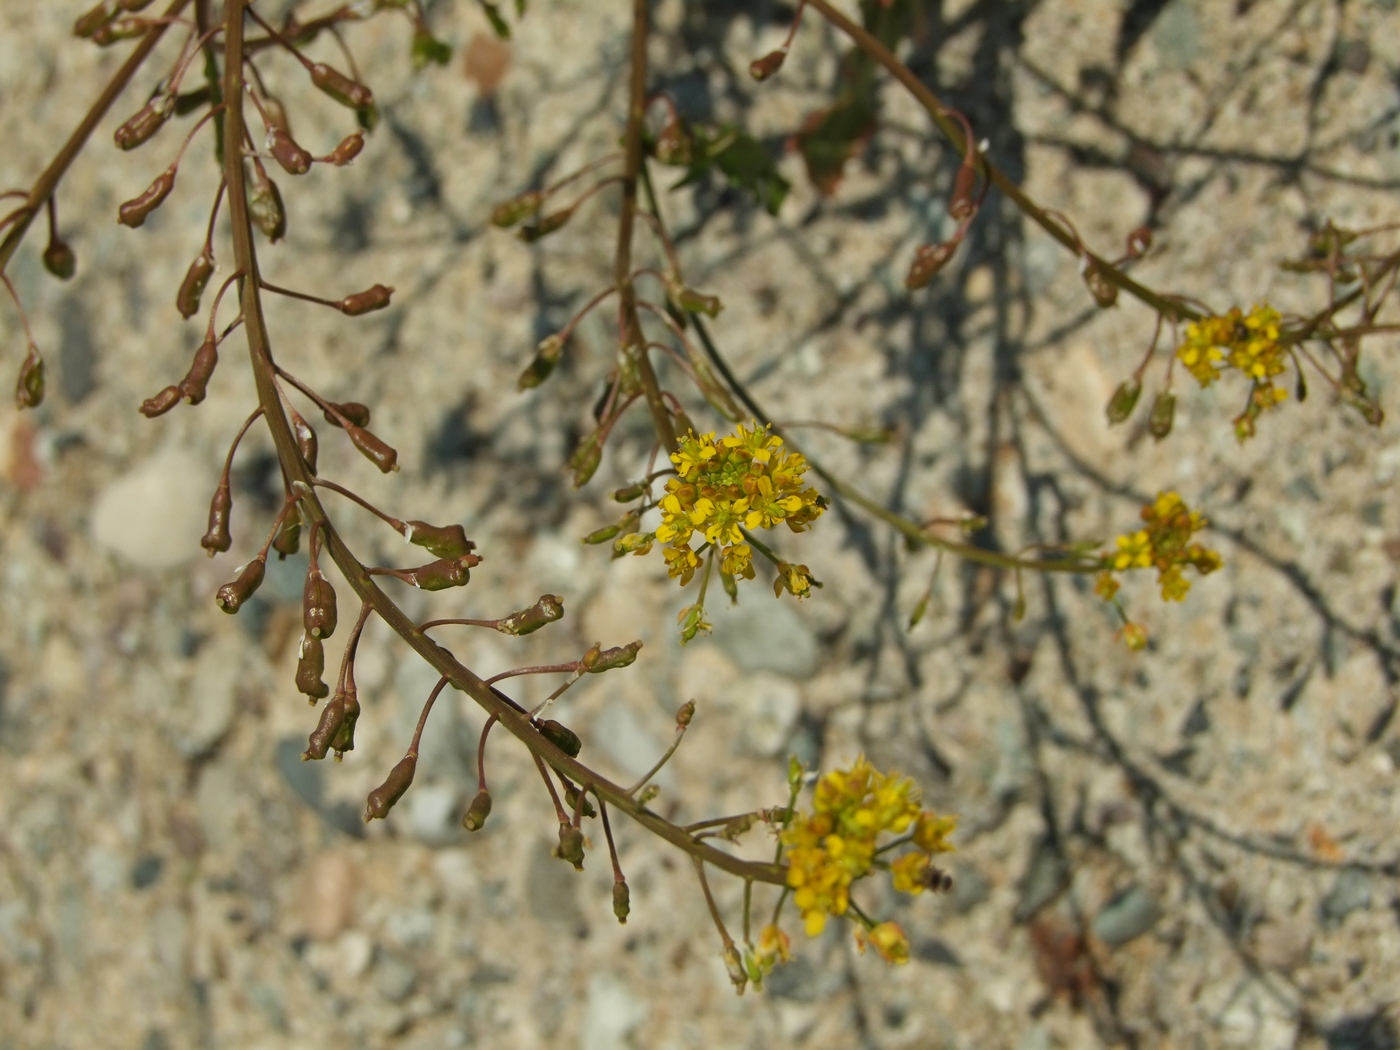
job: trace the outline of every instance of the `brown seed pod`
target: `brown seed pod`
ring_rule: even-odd
[[[291,413],[292,428],[296,439],[299,451],[311,474],[316,474],[318,454],[318,440],[314,430],[300,414],[293,409]]]
[[[145,400],[140,407],[140,412],[148,418],[154,418],[164,414],[178,404],[181,398],[180,386],[172,385],[164,388],[154,396]]]
[[[211,500],[208,521],[208,530],[201,540],[201,544],[211,558],[217,553],[229,551],[231,545],[230,518],[232,501],[229,480],[225,475],[220,481]]]
[[[374,101],[372,92],[369,88],[323,63],[316,62],[309,65],[308,70],[314,85],[337,101],[351,109],[363,110],[373,105]]]
[[[467,831],[472,832],[479,830],[484,824],[491,811],[492,805],[492,799],[488,789],[482,788],[473,799],[462,819],[463,826]]]
[[[753,61],[749,68],[750,75],[757,81],[765,81],[775,74],[782,68],[788,53],[787,48],[779,48]]]
[[[382,472],[387,473],[397,470],[397,452],[371,432],[358,426],[351,425],[345,428],[348,436],[357,449],[379,468]]]
[[[300,146],[280,127],[270,126],[267,133],[266,144],[268,150],[284,171],[291,175],[297,176],[302,175],[309,171],[313,160],[311,154]]]
[[[344,694],[336,694],[323,709],[317,726],[309,735],[307,748],[302,755],[303,761],[324,759],[330,748],[331,742],[338,732],[345,715]]]
[[[410,753],[396,764],[384,782],[368,794],[364,820],[367,824],[371,819],[384,819],[395,804],[406,792],[412,784],[416,770],[417,755]]]
[[[341,420],[331,410],[343,417],[355,426],[365,427],[369,425],[371,417],[369,407],[361,403],[355,402],[347,402],[343,403],[327,402],[328,409],[324,414],[326,421],[332,425],[338,427],[342,426]]]
[[[295,681],[298,691],[307,696],[314,702],[328,695],[330,689],[322,679],[324,668],[324,649],[322,641],[314,636],[304,635],[301,642]]]
[[[199,404],[205,399],[207,392],[207,385],[218,362],[217,338],[213,333],[209,333],[196,352],[188,373],[179,385],[180,393],[184,400],[191,405]]]
[[[160,94],[150,100],[139,111],[117,128],[114,134],[114,140],[117,147],[125,151],[134,149],[142,145],[155,135],[174,113],[175,105],[174,97],[168,94]]]
[[[308,635],[322,639],[329,638],[334,632],[338,618],[336,590],[317,568],[310,568],[305,578],[303,598],[303,624]]]
[[[141,227],[148,217],[169,195],[173,188],[175,180],[175,172],[171,168],[160,173],[150,186],[138,196],[122,204],[119,208],[119,222],[132,228]]]
[[[388,307],[394,288],[377,283],[369,289],[346,297],[337,304],[339,310],[348,316],[357,316]]]
[[[256,591],[262,582],[265,574],[265,558],[261,556],[249,562],[240,572],[236,579],[220,587],[216,595],[216,602],[223,611],[230,614],[236,614],[241,607]]]
[[[71,246],[60,237],[54,236],[46,247],[42,259],[45,269],[60,280],[70,280],[76,272],[76,256]]]
[[[200,301],[214,270],[214,261],[206,248],[190,265],[177,293],[176,306],[183,318],[188,319],[199,311]]]
[[[42,402],[45,394],[45,372],[43,360],[35,346],[30,344],[27,355],[23,362],[17,379],[15,397],[17,408],[37,408]]]

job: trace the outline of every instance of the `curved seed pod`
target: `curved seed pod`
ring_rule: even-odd
[[[922,245],[916,251],[916,255],[904,282],[907,289],[914,290],[926,286],[941,269],[950,261],[960,241],[955,239],[936,245]]]
[[[180,386],[172,385],[164,388],[154,396],[145,400],[140,407],[140,412],[148,418],[154,418],[164,414],[178,404],[181,398]]]
[[[292,428],[297,442],[299,451],[309,470],[312,474],[316,473],[318,454],[318,440],[314,430],[300,414],[293,409],[291,413]]]
[[[329,407],[337,412],[351,423],[359,427],[368,427],[371,418],[369,406],[356,402],[348,402],[342,403],[328,402]],[[333,415],[331,411],[325,411],[324,416],[328,423],[338,427],[342,426],[340,419]]]
[[[344,166],[350,164],[364,148],[364,135],[362,131],[356,131],[342,140],[328,156],[327,159],[336,166]]]
[[[575,870],[583,870],[583,863],[585,858],[582,832],[568,823],[561,823],[559,829],[559,843],[554,852],[555,856],[572,864]]]
[[[1164,391],[1157,396],[1152,406],[1149,418],[1148,428],[1153,437],[1159,441],[1168,436],[1173,427],[1176,398],[1172,391]]]
[[[569,729],[557,721],[553,720],[545,720],[536,723],[535,727],[544,738],[571,757],[577,757],[581,750],[581,739]]]
[[[318,62],[310,64],[308,71],[314,85],[341,104],[356,110],[364,110],[372,106],[374,102],[373,94],[369,88],[323,63]]]
[[[976,181],[976,169],[974,164],[965,159],[957,170],[947,208],[949,215],[960,222],[970,217],[975,209],[973,198]]]
[[[97,4],[82,15],[75,22],[73,28],[73,34],[80,38],[90,38],[101,28],[117,16],[119,8],[115,0],[100,0]]]
[[[300,146],[281,128],[274,125],[268,128],[265,146],[285,172],[296,177],[309,171],[313,160],[311,154]]]
[[[119,222],[132,228],[141,227],[147,218],[169,195],[173,188],[175,180],[175,171],[168,169],[161,173],[146,190],[135,198],[124,203],[119,208]]]
[[[620,503],[628,503],[642,498],[648,490],[646,482],[636,482],[630,485],[615,490],[611,493],[609,498]]]
[[[207,336],[195,354],[190,368],[186,376],[179,385],[180,393],[187,403],[193,405],[201,403],[207,395],[207,385],[218,362],[217,337],[211,332]]]
[[[475,549],[476,544],[467,538],[462,525],[434,526],[422,521],[413,520],[406,523],[406,538],[413,544],[424,548],[441,558],[458,558],[468,554]]]
[[[251,188],[249,194],[249,213],[254,223],[271,242],[275,243],[285,237],[287,225],[285,208],[276,183],[268,176],[261,162],[254,158],[251,168]]]
[[[543,594],[535,604],[500,620],[495,628],[501,633],[513,636],[524,636],[562,618],[564,611],[562,597],[551,594]]]
[[[214,270],[214,259],[205,250],[191,263],[182,282],[176,297],[176,306],[183,318],[188,319],[199,311],[200,301]]]
[[[369,289],[346,297],[337,304],[339,310],[347,316],[357,316],[388,307],[394,288],[381,284],[377,284]]]
[[[1115,391],[1106,407],[1107,420],[1111,424],[1121,423],[1130,417],[1140,397],[1142,389],[1140,382],[1135,378],[1124,381]]]
[[[37,408],[43,401],[45,390],[45,373],[44,364],[36,346],[30,343],[27,355],[21,366],[16,385],[15,397],[17,408]]]
[[[640,639],[624,646],[599,650],[596,645],[583,658],[584,669],[586,673],[599,673],[628,666],[636,660],[637,654],[643,644]]]
[[[302,524],[299,516],[291,513],[283,522],[273,540],[272,547],[279,555],[279,560],[283,560],[288,556],[295,554],[299,549]]]
[[[76,271],[76,256],[70,245],[63,239],[55,236],[51,239],[42,256],[43,266],[54,276],[65,281],[71,279]]]
[[[625,879],[617,879],[613,885],[612,898],[613,911],[620,924],[626,924],[630,911],[630,891]]]
[[[354,750],[354,731],[361,710],[356,691],[351,688],[345,695],[342,702],[343,714],[339,725],[329,744],[330,750],[334,750],[337,762],[342,759],[344,753]]]
[[[160,94],[148,101],[145,106],[115,130],[114,141],[118,148],[127,151],[137,148],[147,142],[158,132],[175,112],[175,98],[168,94]]]
[[[308,635],[322,639],[329,638],[334,632],[338,618],[336,590],[317,568],[311,568],[306,575],[303,598],[303,624]]]
[[[484,824],[491,811],[492,805],[492,799],[488,789],[482,788],[473,799],[462,819],[463,827],[470,832],[474,832],[480,829]]]
[[[387,473],[397,470],[397,452],[368,430],[353,425],[345,428],[351,441],[359,451],[374,463],[382,472]]]
[[[314,702],[327,696],[330,689],[322,679],[324,668],[324,649],[322,641],[314,636],[304,635],[301,641],[295,681],[298,691],[307,696]]]
[[[585,545],[594,545],[603,543],[613,539],[621,532],[622,526],[618,523],[614,523],[596,530],[582,538],[581,543]]]
[[[492,211],[490,223],[500,228],[510,228],[525,220],[537,215],[544,199],[540,191],[532,190],[496,205]]]
[[[364,820],[367,824],[371,819],[384,819],[396,803],[406,792],[412,784],[416,770],[417,755],[410,753],[396,764],[384,782],[368,794]]]
[[[585,438],[571,456],[568,465],[573,472],[573,488],[582,488],[591,479],[601,462],[602,448],[600,437],[600,430],[595,430]]]
[[[757,81],[765,81],[775,74],[782,68],[788,53],[786,48],[780,48],[765,55],[753,61],[749,67],[750,75]]]
[[[217,553],[229,551],[231,545],[230,518],[232,501],[229,481],[226,475],[221,479],[211,500],[208,518],[208,530],[201,540],[201,544],[211,558]]]
[[[453,559],[441,559],[409,571],[407,582],[419,589],[429,591],[436,591],[464,585],[469,581],[469,569],[481,560],[475,555],[468,555]]]
[[[343,694],[336,694],[323,709],[317,726],[309,735],[307,748],[302,755],[303,761],[323,759],[329,750],[331,742],[338,732],[345,715]]]
[[[598,812],[584,794],[580,802],[580,793],[577,787],[571,784],[567,784],[564,794],[564,800],[566,808],[578,811],[582,817],[596,818]]]
[[[241,607],[256,591],[262,582],[265,574],[265,558],[261,556],[251,561],[241,570],[235,580],[220,587],[216,595],[216,603],[225,613],[236,614]]]
[[[517,389],[522,392],[539,386],[552,374],[562,355],[564,340],[556,334],[545,338],[538,344],[536,354],[517,381]]]

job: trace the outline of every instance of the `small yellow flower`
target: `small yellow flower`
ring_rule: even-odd
[[[868,934],[869,941],[876,951],[888,964],[901,965],[909,961],[910,953],[910,944],[906,932],[896,923],[887,921],[874,927]]]
[[[929,860],[926,854],[918,852],[910,852],[891,863],[892,885],[896,891],[917,895],[926,888],[926,880],[929,869]]]
[[[1145,649],[1148,639],[1147,630],[1143,625],[1133,622],[1128,622],[1119,630],[1118,635],[1126,646],[1131,650],[1138,651]]]
[[[919,815],[914,828],[913,839],[914,845],[929,855],[953,851],[954,847],[946,840],[956,829],[958,817],[949,815],[939,815],[931,811],[923,811]]]
[[[1114,551],[1104,551],[1100,556],[1102,568],[1096,580],[1095,593],[1106,600],[1113,600],[1120,584],[1112,574],[1135,569],[1156,568],[1163,601],[1182,601],[1191,588],[1191,581],[1183,574],[1182,567],[1190,565],[1202,576],[1214,571],[1223,564],[1218,554],[1191,540],[1192,535],[1209,524],[1203,515],[1190,509],[1175,491],[1163,491],[1139,513],[1146,527],[1116,538]]]
[[[1203,388],[1210,385],[1228,369],[1234,369],[1251,380],[1252,386],[1247,408],[1234,422],[1238,439],[1242,442],[1254,434],[1254,422],[1261,412],[1287,399],[1287,390],[1273,381],[1285,372],[1289,359],[1288,349],[1280,343],[1281,317],[1271,306],[1255,305],[1246,316],[1237,306],[1222,316],[1208,317],[1188,325],[1183,343],[1176,351],[1176,356]]]

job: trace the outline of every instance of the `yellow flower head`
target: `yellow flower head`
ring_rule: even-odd
[[[896,965],[901,965],[909,961],[910,953],[910,945],[907,933],[895,922],[884,922],[871,929],[866,937],[869,943],[886,962]]]
[[[1214,571],[1223,564],[1218,554],[1192,541],[1192,535],[1208,526],[1207,518],[1190,509],[1175,491],[1164,491],[1141,509],[1140,515],[1145,527],[1117,537],[1114,550],[1100,554],[1102,568],[1095,586],[1095,592],[1106,600],[1112,600],[1118,590],[1118,582],[1111,574],[1136,569],[1156,568],[1163,601],[1182,601],[1192,585],[1182,571],[1184,566],[1192,566],[1201,576]]]
[[[735,433],[717,440],[714,432],[698,436],[692,431],[683,436],[671,458],[678,475],[669,480],[659,506],[662,518],[654,537],[667,546],[668,574],[685,584],[692,578],[699,551],[689,545],[696,536],[719,551],[722,572],[731,577],[753,579],[752,548],[745,540],[743,530],[771,529],[782,522],[795,532],[803,531],[825,510],[827,500],[801,481],[808,465],[802,455],[784,451],[782,439],[769,433],[765,426],[739,424]],[[786,588],[801,597],[810,590],[811,578],[803,566],[799,576],[788,566]]]
[[[1235,306],[1226,315],[1208,317],[1188,325],[1183,342],[1176,350],[1176,356],[1202,387],[1210,385],[1227,370],[1234,369],[1250,379],[1253,385],[1246,409],[1235,421],[1236,434],[1241,442],[1254,434],[1254,421],[1261,412],[1285,400],[1288,392],[1273,381],[1284,372],[1289,360],[1287,348],[1280,342],[1280,314],[1269,305],[1255,305],[1247,315]]]

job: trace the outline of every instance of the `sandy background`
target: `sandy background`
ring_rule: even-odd
[[[314,716],[292,689],[302,568],[289,559],[234,621],[211,598],[259,542],[279,486],[267,438],[250,437],[236,461],[235,550],[207,561],[197,546],[219,462],[254,397],[236,337],[227,345],[207,403],[148,422],[134,408],[181,373],[199,336],[172,310],[174,291],[201,238],[215,179],[205,140],[195,142],[172,198],[140,232],[117,227],[114,212],[164,165],[177,136],[119,155],[109,136],[158,79],[155,66],[118,106],[59,193],[60,221],[79,255],[79,277],[60,285],[39,268],[37,239],[9,267],[51,364],[50,398],[37,414],[0,413],[0,1047],[881,1047],[1294,1047],[1375,1050],[1400,1046],[1400,844],[1397,839],[1400,506],[1395,422],[1371,430],[1315,381],[1307,404],[1287,403],[1242,450],[1229,431],[1240,387],[1181,394],[1176,434],[1155,445],[1139,423],[1109,430],[1101,406],[1144,351],[1154,319],[1137,304],[1095,311],[1068,255],[994,196],[958,261],[923,294],[900,286],[914,245],[938,236],[951,162],[911,103],[887,90],[884,126],[831,200],[816,197],[791,153],[780,164],[795,187],[776,220],[715,184],[665,197],[691,283],[724,298],[715,338],[776,419],[896,426],[895,443],[871,450],[810,431],[813,453],[910,516],[989,513],[1000,546],[1113,536],[1159,488],[1174,487],[1211,517],[1226,567],[1168,609],[1145,579],[1123,589],[1154,645],[1130,657],[1085,581],[1026,579],[1027,616],[1013,623],[1014,580],[949,561],[922,623],[906,628],[933,566],[858,512],[835,508],[811,535],[781,542],[827,584],[801,607],[751,585],[709,638],[680,649],[673,624],[684,600],[655,557],[614,562],[577,539],[610,519],[607,490],[638,476],[648,451],[644,417],[627,422],[593,483],[576,495],[561,470],[612,360],[608,325],[589,322],[551,383],[523,397],[513,385],[533,346],[610,278],[614,199],[603,193],[562,233],[531,247],[486,225],[492,203],[614,149],[625,92],[627,3],[532,4],[497,84],[476,7],[436,5],[435,24],[457,50],[450,67],[413,76],[404,20],[386,19],[348,34],[386,117],[353,169],[280,180],[291,218],[285,244],[259,248],[267,279],[336,297],[380,281],[397,287],[394,309],[355,321],[289,301],[268,307],[278,359],[333,398],[366,400],[405,468],[388,480],[324,432],[321,470],[403,516],[464,523],[486,557],[466,591],[403,599],[414,614],[500,616],[550,591],[566,596],[564,622],[520,642],[463,630],[445,638],[481,674],[643,638],[637,665],[573,689],[559,708],[601,770],[633,776],[666,746],[675,706],[693,696],[700,710],[656,805],[683,820],[781,802],[787,754],[830,768],[864,752],[919,779],[930,804],[962,814],[951,895],[908,899],[871,887],[864,900],[911,931],[916,959],[896,971],[856,952],[839,922],[780,971],[764,994],[732,995],[689,863],[630,826],[618,829],[634,910],[625,928],[611,918],[607,861],[594,852],[581,876],[548,856],[554,821],[525,753],[502,735],[489,752],[496,807],[487,830],[469,839],[456,822],[473,791],[478,711],[451,695],[434,713],[417,784],[389,821],[364,830],[361,800],[400,755],[435,675],[373,624],[361,645],[359,746],[340,766],[298,761]],[[991,156],[1107,254],[1150,215],[1160,226],[1140,279],[1224,307],[1268,298],[1287,312],[1317,307],[1323,288],[1277,269],[1323,217],[1354,225],[1394,220],[1400,173],[1400,17],[1393,2],[1044,0],[1040,3],[926,3],[932,35],[912,60],[990,141]],[[775,149],[830,92],[840,43],[809,15],[783,74],[758,89],[745,68],[786,32],[785,4],[659,2],[655,77],[692,116],[741,120]],[[65,37],[80,4],[0,5],[0,187],[27,185],[119,58]],[[343,110],[309,94],[291,62],[265,63],[305,145],[321,153],[350,129]],[[367,561],[401,558],[401,540],[345,505],[338,520]],[[1393,335],[1376,339],[1361,371],[1394,417],[1400,373]],[[0,346],[15,369],[24,344],[12,309],[1,307]],[[740,886],[717,878],[718,901],[737,922]]]

